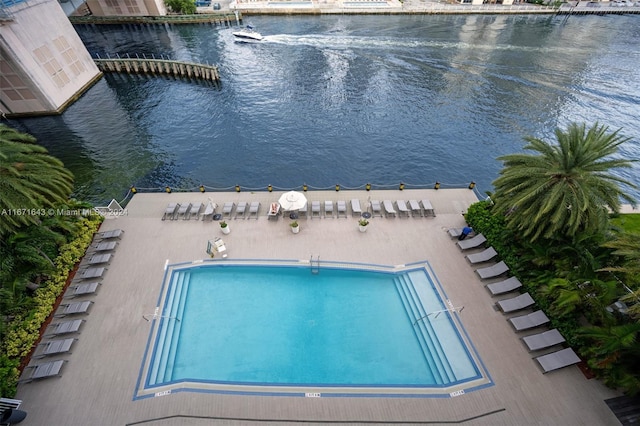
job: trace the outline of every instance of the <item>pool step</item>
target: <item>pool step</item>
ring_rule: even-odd
[[[177,318],[172,320],[173,330],[170,342],[171,342],[167,359],[165,366],[165,372],[164,381],[167,382],[172,380],[173,369],[176,356],[179,338],[175,338],[180,335],[180,331],[182,326],[182,321],[188,293],[190,280],[190,273],[186,272],[182,283],[180,297],[178,303],[174,303],[174,308],[172,311],[171,318]],[[165,341],[165,345],[167,345],[167,341]]]
[[[186,298],[186,288],[188,285],[190,272],[178,271],[173,271],[170,286],[167,297],[165,301],[165,306],[161,314],[159,329],[156,338],[156,349],[149,375],[149,384],[155,384],[164,382],[167,371],[167,367],[171,354],[172,348],[166,343],[171,341],[176,328],[176,323],[181,323],[174,318],[181,318],[178,316],[180,303]],[[175,348],[172,356],[175,357]]]
[[[425,310],[422,304],[409,277],[405,275],[401,275],[394,278],[395,284],[415,333],[424,355],[427,362],[437,383],[442,384],[450,383],[456,380],[455,375],[448,361],[445,353],[435,332]]]

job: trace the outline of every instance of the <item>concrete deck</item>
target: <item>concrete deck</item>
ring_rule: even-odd
[[[29,413],[23,425],[118,425],[133,424],[166,425],[232,425],[279,424],[367,423],[438,424],[462,422],[473,425],[612,425],[619,423],[603,400],[619,395],[595,380],[588,380],[575,365],[544,375],[532,358],[543,353],[529,353],[520,338],[528,333],[516,333],[506,320],[508,316],[495,310],[495,301],[513,296],[492,297],[470,265],[446,231],[465,224],[461,213],[476,200],[475,193],[467,189],[307,192],[308,200],[345,200],[359,198],[364,209],[368,199],[430,199],[436,213],[436,218],[372,218],[367,233],[360,233],[350,211],[348,218],[300,219],[300,234],[291,233],[288,219],[266,220],[267,206],[281,195],[276,192],[136,194],[127,207],[126,215],[106,219],[101,230],[121,228],[124,232],[96,294],[73,299],[95,301],[89,313],[79,317],[86,320],[77,337],[72,353],[53,357],[47,360],[66,359],[61,376],[19,385],[17,398],[24,400],[21,409]],[[134,401],[133,397],[151,325],[142,316],[154,313],[167,260],[171,263],[204,259],[207,240],[222,235],[217,222],[188,220],[160,221],[166,205],[171,202],[206,202],[209,197],[217,203],[219,213],[224,202],[257,201],[262,203],[259,219],[227,220],[232,233],[224,236],[230,259],[308,259],[313,255],[328,260],[396,265],[428,260],[453,305],[464,306],[460,318],[495,385],[449,398],[317,398],[233,395],[183,392]]]

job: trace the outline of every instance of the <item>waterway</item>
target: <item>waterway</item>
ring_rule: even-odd
[[[230,28],[201,25],[142,27],[102,26],[76,28],[92,55],[151,55],[219,65],[222,82],[218,85],[159,78],[110,75],[102,79],[60,116],[24,119],[8,123],[32,134],[75,173],[78,197],[102,204],[113,198],[121,200],[133,184],[141,190],[192,189],[203,183],[209,190],[241,187],[245,190],[265,190],[270,183],[275,188],[331,188],[338,183],[344,188],[360,188],[368,182],[377,187],[397,188],[398,184],[427,186],[439,181],[444,188],[476,182],[480,192],[489,191],[503,164],[496,157],[522,150],[527,135],[555,141],[554,130],[571,122],[602,123],[632,139],[619,150],[622,157],[640,159],[640,19],[634,16],[391,16],[257,16],[245,18],[267,37],[261,44],[234,43]],[[629,169],[618,170],[614,173],[640,186],[640,163]],[[627,191],[640,200],[640,191]]]

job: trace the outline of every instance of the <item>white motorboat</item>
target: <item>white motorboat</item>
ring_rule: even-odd
[[[233,36],[235,37],[237,41],[259,41],[263,40],[263,36],[258,32],[254,30],[252,26],[248,25],[247,24],[246,28],[236,31],[232,32]]]

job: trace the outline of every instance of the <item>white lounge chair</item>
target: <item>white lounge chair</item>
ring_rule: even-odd
[[[185,218],[187,220],[194,218],[197,220],[199,219],[200,212],[203,206],[203,203],[200,202],[192,203],[192,204],[191,208],[188,214]]]
[[[249,208],[249,217],[255,216],[256,220],[258,219],[259,214],[260,202],[254,201],[255,202],[251,202]]]
[[[72,338],[62,339],[54,340],[39,344],[34,353],[34,358],[43,358],[47,356],[58,355],[58,354],[67,353],[70,351],[72,344],[78,339]]]
[[[319,219],[321,216],[321,206],[320,201],[312,201],[311,208],[311,218],[313,219],[314,216],[317,216]]]
[[[213,220],[213,216],[218,205],[210,200],[209,200],[202,215],[202,220],[208,219]]]
[[[499,282],[489,284],[485,287],[490,291],[492,295],[499,295],[510,292],[522,287],[522,283],[515,277],[511,277],[507,279]]]
[[[421,217],[423,216],[422,210],[418,201],[416,200],[409,200],[409,206],[411,210],[412,216],[415,216],[416,214]]]
[[[362,214],[362,210],[360,205],[360,201],[357,199],[351,199],[350,204],[351,202],[352,216],[356,216],[356,215],[360,216]]]
[[[167,219],[174,220],[177,211],[180,206],[178,203],[171,203],[169,204],[168,204],[162,217],[163,221]]]
[[[235,203],[233,202],[225,202],[222,209],[222,215],[224,219],[224,217],[231,218],[232,211],[235,205]]]
[[[382,207],[380,201],[376,200],[371,200],[370,203],[371,208],[372,212],[372,216],[374,216],[377,214],[379,214],[381,218],[382,216]]]
[[[426,199],[421,200],[421,201],[425,216],[430,216],[434,217],[436,216],[435,211],[430,201]]]
[[[476,269],[476,273],[478,274],[481,279],[495,278],[509,271],[509,267],[503,262],[505,261],[501,261],[493,265],[483,268]]]
[[[269,220],[273,219],[277,220],[280,214],[280,204],[277,202],[272,202],[269,207],[269,210],[267,215],[267,219]]]
[[[247,206],[247,202],[239,202],[237,205],[235,215],[235,219],[239,218],[238,217],[238,216],[242,216],[244,220],[245,218],[245,213]]]
[[[485,236],[482,234],[478,234],[471,238],[457,241],[457,244],[461,250],[465,250],[479,247],[487,241]]]
[[[570,348],[566,348],[552,353],[535,358],[542,368],[545,374],[549,372],[575,364],[581,361],[577,354]]]
[[[560,333],[557,329],[553,329],[544,332],[532,335],[526,336],[522,338],[523,341],[530,351],[534,351],[543,349],[551,347],[562,343],[566,341],[564,337]]]
[[[397,213],[393,206],[393,203],[389,200],[384,200],[383,203],[383,207],[385,211],[385,216],[388,217],[390,216],[395,217]]]
[[[305,202],[304,206],[301,208],[297,210],[298,217],[301,217],[303,214],[306,218],[308,214],[308,202]]]
[[[26,369],[33,369],[30,374],[28,378],[24,379],[20,379],[19,382],[29,382],[33,381],[52,377],[59,376],[62,366],[68,361],[64,360],[57,360],[26,367]]]
[[[496,303],[497,305],[503,313],[507,313],[516,311],[524,309],[533,305],[535,302],[532,298],[529,293],[525,293],[518,296],[509,299],[505,299],[501,300]]]
[[[400,214],[405,214],[407,218],[408,217],[410,216],[411,212],[408,207],[405,201],[403,200],[397,200],[396,203],[398,210]]]
[[[517,331],[522,331],[533,328],[541,326],[550,322],[549,318],[545,315],[543,311],[537,309],[537,311],[524,315],[510,318],[509,321],[515,329]]]
[[[336,203],[337,209],[337,217],[339,218],[342,213],[346,219],[347,217],[347,207],[346,202],[342,200],[338,200]]]
[[[481,252],[467,255],[465,256],[470,263],[473,264],[481,263],[489,261],[498,255],[498,254],[493,247],[489,247]]]
[[[324,204],[324,216],[326,219],[327,215],[328,215],[333,218],[333,201],[325,201]]]

